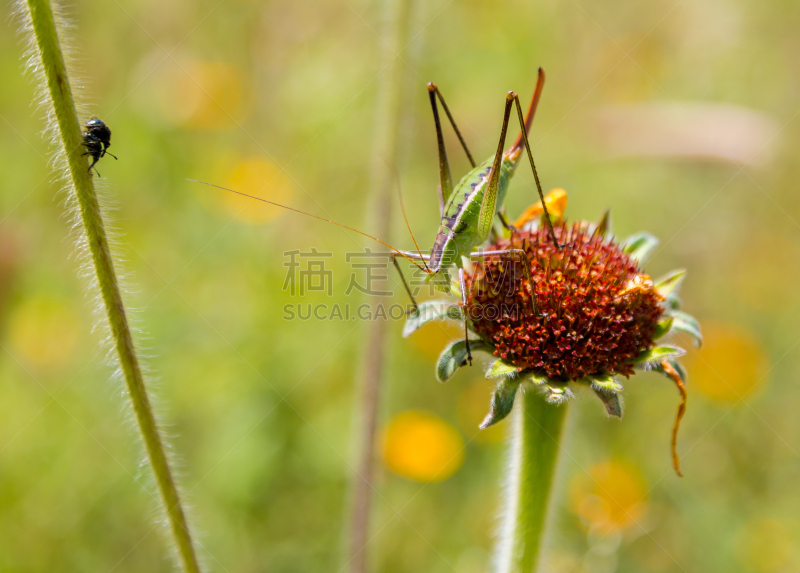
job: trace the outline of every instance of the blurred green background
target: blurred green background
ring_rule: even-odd
[[[399,176],[411,225],[425,250],[432,244],[438,221],[436,147],[425,82],[438,82],[478,160],[495,148],[507,89],[529,99],[539,64],[549,75],[530,139],[544,185],[569,191],[568,217],[595,219],[610,207],[620,237],[645,229],[663,240],[646,269],[652,275],[687,266],[683,306],[703,322],[707,345],[688,354],[690,403],[678,443],[686,478],[676,478],[669,464],[669,435],[679,396],[668,381],[651,373],[626,382],[626,415],[622,422],[607,419],[600,404],[582,393],[573,407],[545,570],[560,573],[711,571],[793,572],[800,569],[800,468],[799,307],[800,213],[798,145],[800,141],[800,4],[784,0],[520,1],[435,0],[414,3],[407,45],[400,55],[408,82],[400,133]],[[349,486],[358,459],[354,441],[365,322],[283,320],[283,304],[331,303],[318,292],[300,298],[284,290],[286,250],[329,251],[334,303],[357,305],[366,300],[357,292],[345,295],[352,269],[344,254],[375,245],[353,233],[266,206],[252,205],[183,179],[198,178],[252,192],[361,228],[369,227],[369,167],[374,143],[376,94],[384,72],[382,6],[365,0],[190,0],[125,2],[71,2],[71,44],[87,113],[103,118],[113,129],[112,158],[98,164],[130,287],[126,299],[134,313],[205,561],[210,571],[338,571],[346,562]],[[2,18],[0,44],[0,413],[0,571],[169,571],[171,562],[121,383],[110,378],[62,203],[50,166],[31,79],[23,77],[22,49],[13,18]],[[491,389],[480,364],[441,386],[434,380],[433,361],[459,329],[431,326],[403,340],[400,321],[392,321],[381,413],[381,450],[369,553],[374,570],[476,573],[487,570],[504,468],[503,428],[478,433]],[[533,200],[532,176],[524,167],[515,179],[506,204],[514,216]],[[393,232],[379,234],[406,248],[411,247],[397,208]],[[454,175],[464,174],[468,164],[447,130]]]

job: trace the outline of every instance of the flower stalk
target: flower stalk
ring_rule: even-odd
[[[547,402],[542,394],[530,386],[522,391],[512,419],[512,431],[506,488],[504,494],[505,502],[497,543],[494,573],[531,573],[535,571],[545,535],[548,512],[564,429],[568,405],[555,406]]]
[[[99,202],[83,151],[81,128],[61,46],[53,10],[49,0],[26,0],[28,28],[32,33],[41,74],[46,83],[46,92],[52,108],[47,115],[55,120],[60,148],[57,153],[64,159],[64,174],[72,198],[77,204],[90,257],[108,321],[112,339],[153,473],[185,573],[196,573],[200,570],[179,493],[172,475],[166,451],[146,388],[123,302]]]
[[[398,56],[406,44],[412,0],[383,0],[385,38],[382,47],[383,72],[379,85],[379,92],[376,107],[377,122],[370,178],[370,188],[376,190],[370,211],[370,227],[387,236],[390,234],[396,168],[401,154],[400,125],[405,103],[403,96],[405,63]],[[368,546],[375,465],[376,440],[382,383],[385,375],[387,323],[376,319],[369,324],[362,354],[363,370],[361,377],[361,398],[359,406],[360,422],[358,435],[359,447],[358,473],[354,477],[350,513],[349,568],[352,573],[364,573],[369,570]],[[381,295],[372,295],[369,302],[374,305],[381,304],[384,299]],[[384,287],[376,283],[377,290]]]
[[[647,233],[638,233],[621,242],[613,233],[608,210],[597,224],[582,220],[568,226],[562,218],[567,201],[566,192],[555,188],[542,201],[528,208],[512,228],[498,229],[486,253],[524,252],[528,262],[523,275],[513,270],[518,261],[499,257],[465,267],[466,281],[450,286],[450,294],[459,299],[466,288],[466,304],[458,305],[449,300],[426,301],[405,323],[404,337],[436,319],[453,319],[466,322],[471,350],[495,356],[484,375],[497,382],[481,430],[490,427],[513,413],[510,460],[505,476],[504,509],[494,563],[494,573],[535,573],[545,535],[549,502],[563,437],[567,404],[574,396],[572,389],[583,386],[595,394],[610,417],[622,418],[622,383],[638,370],[653,370],[669,378],[679,390],[681,399],[672,433],[671,450],[675,473],[681,476],[677,446],[678,429],[686,408],[686,374],[677,359],[685,353],[682,348],[660,342],[675,332],[687,333],[698,348],[702,343],[700,324],[681,309],[677,291],[687,272],[678,269],[655,281],[640,267],[659,241]],[[436,379],[445,383],[467,364],[467,340],[455,340],[442,351],[436,366]],[[544,203],[555,217],[550,230],[544,224]],[[529,304],[535,296],[536,310]]]

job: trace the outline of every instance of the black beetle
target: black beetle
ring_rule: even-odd
[[[117,159],[118,158],[106,150],[110,147],[111,130],[103,121],[97,118],[91,118],[85,123],[86,131],[82,132],[83,140],[83,144],[87,150],[83,155],[90,155],[93,159],[93,163],[88,167],[90,172],[99,160],[107,154]],[[95,172],[100,176],[99,172],[95,168]]]

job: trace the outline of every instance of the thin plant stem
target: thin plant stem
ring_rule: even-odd
[[[98,199],[83,151],[81,129],[53,12],[49,0],[27,0],[28,15],[52,108],[52,116],[57,122],[57,131],[66,161],[66,177],[76,200],[97,282],[109,324],[111,336],[148,457],[185,573],[196,573],[200,570],[177,487],[171,472],[165,448],[148,395],[126,315]]]
[[[495,566],[495,573],[533,573],[536,569],[547,527],[549,506],[552,495],[553,482],[564,432],[564,423],[568,407],[564,405],[557,406],[546,402],[543,397],[531,387],[522,391],[514,408],[510,449],[510,462],[507,467],[508,479],[504,494],[505,505],[499,533]]]
[[[384,4],[385,19],[383,27],[385,39],[382,48],[382,65],[386,67],[381,78],[376,108],[377,122],[369,187],[375,191],[370,217],[369,228],[385,236],[389,235],[396,182],[396,172],[398,161],[399,127],[403,106],[403,64],[398,56],[406,41],[411,0],[386,0]],[[360,425],[357,438],[359,443],[358,473],[354,478],[350,515],[350,543],[349,562],[351,573],[365,573],[368,569],[368,546],[372,493],[375,468],[375,455],[381,388],[385,367],[387,323],[383,320],[374,320],[369,324],[362,357],[363,369],[361,380]],[[385,296],[372,296],[370,302],[374,305],[385,303]],[[383,290],[385,281],[375,281],[370,287],[376,290]]]

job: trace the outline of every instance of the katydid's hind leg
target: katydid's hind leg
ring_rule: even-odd
[[[437,100],[441,103],[450,123],[458,138],[473,168],[476,166],[474,159],[443,97],[435,83],[428,83],[427,86],[436,129],[439,160],[440,182],[439,191],[440,215],[444,213],[444,208],[453,190],[453,181],[445,146],[442,126],[439,114]]]
[[[521,133],[529,160],[533,173],[537,189],[544,212],[544,215],[548,225],[551,237],[557,249],[563,248],[559,244],[555,235],[552,223],[547,207],[541,185],[532,155],[527,133],[526,125],[518,95],[513,95],[521,128]]]
[[[427,87],[429,92],[429,97],[434,119],[437,138],[440,182],[439,191],[441,216],[444,212],[444,207],[453,190],[453,182],[444,141],[443,133],[437,105],[436,94],[437,89],[436,85],[432,83],[428,83]]]
[[[434,91],[446,114],[450,123],[460,142],[464,150],[473,169],[476,167],[476,163],[467,145],[465,140],[456,124],[455,120],[448,107],[445,100],[437,86],[435,84],[429,83],[428,85],[429,89]]]
[[[469,340],[468,330],[467,307],[467,297],[466,288],[465,273],[463,268],[459,268],[458,273],[461,293],[462,311],[464,319],[465,346],[466,350],[466,358],[462,365],[468,364],[468,365],[472,366],[472,359]]]
[[[521,249],[505,249],[503,250],[497,250],[476,252],[471,254],[471,259],[480,259],[485,256],[504,255],[513,255],[519,257],[523,264],[529,283],[531,291],[531,309],[534,315],[540,317],[546,316],[544,314],[540,314],[536,300],[536,294],[535,285],[529,262],[525,251]]]
[[[391,258],[392,262],[396,269],[400,277],[405,290],[409,297],[413,306],[413,309],[405,312],[407,315],[419,312],[419,307],[407,282],[402,271],[401,267],[397,261],[397,257],[392,252]]]
[[[488,238],[492,229],[497,205],[500,170],[504,151],[505,142],[514,92],[507,92],[503,121],[498,147],[492,165],[491,170],[479,211],[478,217],[477,234],[481,242]]]

